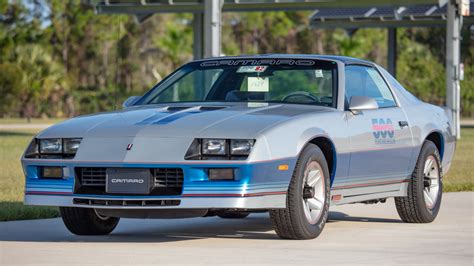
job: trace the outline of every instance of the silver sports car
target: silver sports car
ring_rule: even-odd
[[[421,101],[412,95],[383,68],[371,62],[347,57],[307,55],[259,55],[255,56],[223,57],[194,61],[179,68],[142,96],[129,98],[123,105],[123,110],[77,117],[45,129],[34,138],[21,159],[26,177],[25,204],[59,206],[63,222],[72,233],[80,235],[97,235],[111,233],[121,217],[142,218],[178,218],[212,216],[227,218],[245,218],[250,212],[268,212],[278,237],[290,239],[310,239],[320,235],[326,222],[330,205],[385,202],[387,198],[394,197],[398,213],[403,221],[413,223],[427,223],[434,220],[440,208],[443,188],[442,178],[450,166],[455,148],[450,111]]]

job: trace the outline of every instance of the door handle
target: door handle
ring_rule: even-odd
[[[399,121],[399,124],[400,128],[408,127],[408,122],[406,121]]]

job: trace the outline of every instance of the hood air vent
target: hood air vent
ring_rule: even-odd
[[[218,110],[226,108],[225,106],[200,106],[199,110],[204,111],[209,111]]]
[[[165,108],[165,110],[171,112],[175,112],[185,110],[190,108],[191,107],[181,106],[169,106]]]

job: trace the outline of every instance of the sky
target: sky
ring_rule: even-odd
[[[41,22],[41,27],[45,28],[49,26],[51,22],[49,18],[51,11],[48,4],[43,0],[22,0],[23,5],[28,9],[30,14],[29,19],[34,19],[36,15],[37,16],[38,16]]]

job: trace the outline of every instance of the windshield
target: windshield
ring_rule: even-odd
[[[137,104],[177,103],[182,102],[266,102],[308,104],[336,107],[336,73],[337,65],[333,62],[310,60],[266,60],[267,64],[262,64],[261,60],[221,60],[214,61],[193,62],[182,67],[146,94]]]

